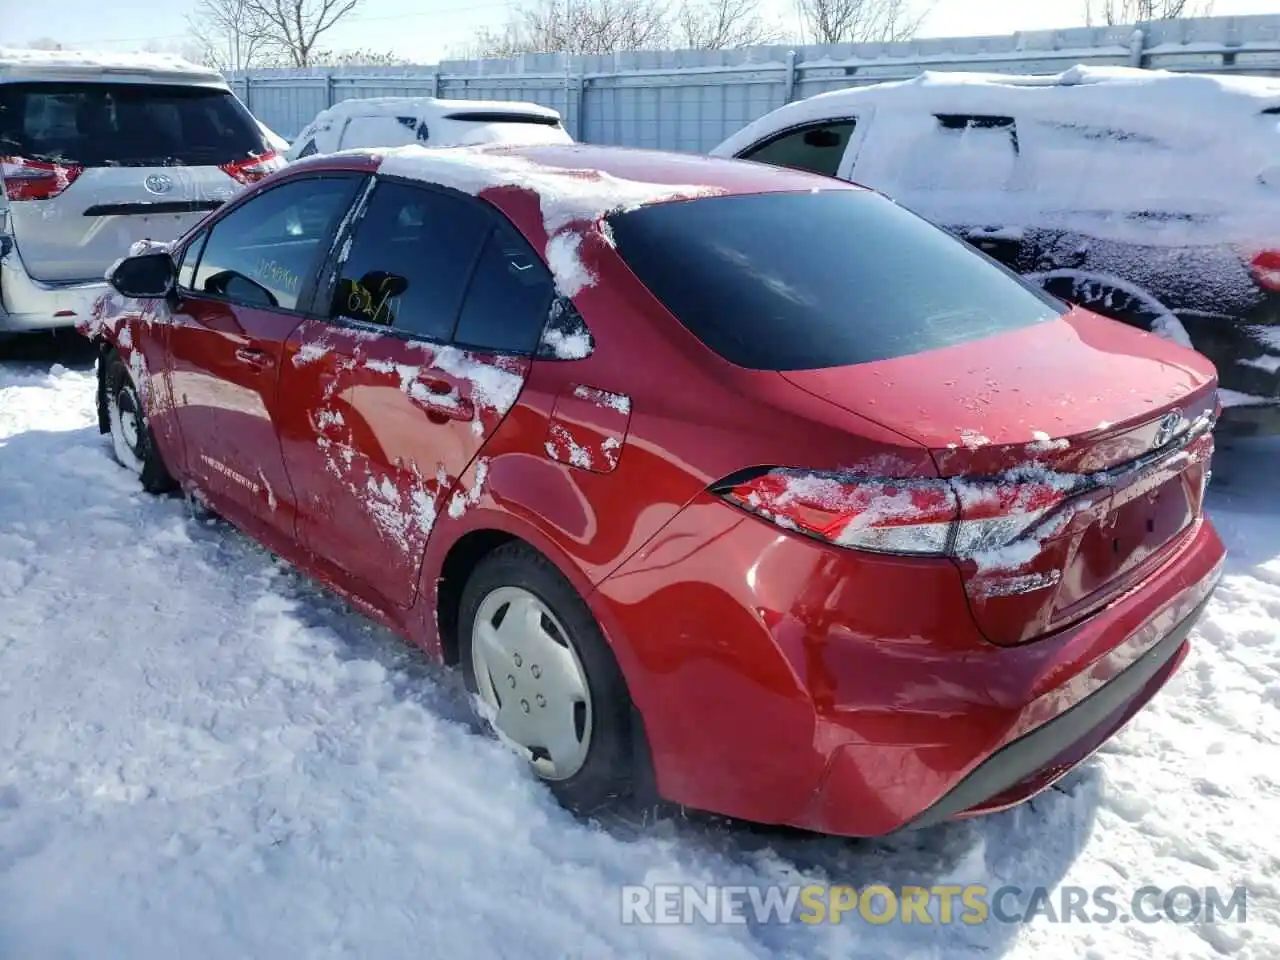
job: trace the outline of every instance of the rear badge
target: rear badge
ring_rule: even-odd
[[[1154,444],[1156,448],[1163,447],[1176,437],[1185,423],[1184,417],[1180,411],[1172,411],[1164,416],[1160,421]]]
[[[144,188],[150,193],[154,195],[162,195],[167,193],[173,188],[174,182],[169,176],[161,174],[151,174],[146,177],[144,181]]]

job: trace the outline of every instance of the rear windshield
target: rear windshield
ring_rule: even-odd
[[[652,205],[608,218],[618,250],[636,275],[692,333],[724,359],[749,369],[778,371],[823,368],[893,358],[985,337],[1061,316],[1067,308],[958,239],[877,194],[858,190],[721,197]]]
[[[0,154],[97,166],[219,165],[259,155],[266,150],[262,134],[249,113],[229,92],[197,87],[109,83],[41,83],[0,85]]]

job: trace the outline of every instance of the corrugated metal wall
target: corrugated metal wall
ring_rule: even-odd
[[[560,110],[572,135],[583,141],[701,152],[709,149],[752,120],[789,101],[840,88],[914,76],[924,70],[975,70],[1009,73],[1054,73],[1078,63],[1221,73],[1280,74],[1280,15],[1188,19],[1129,26],[1042,31],[998,37],[919,40],[907,43],[755,48],[732,51],[663,51],[567,58],[550,53],[508,60],[445,62],[435,66],[255,71],[230,78],[237,92],[263,122],[290,139],[322,109],[343,99],[384,96],[435,96],[465,99],[529,100]]]

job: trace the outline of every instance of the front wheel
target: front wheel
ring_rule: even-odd
[[[608,644],[587,605],[560,572],[540,554],[523,544],[510,544],[493,551],[478,564],[464,588],[459,621],[461,661],[468,689],[478,697],[484,717],[501,739],[524,756],[535,774],[547,783],[561,804],[578,813],[589,814],[634,794],[632,708],[625,681]]]
[[[172,490],[177,485],[161,459],[138,392],[129,371],[114,348],[102,357],[104,373],[104,388],[102,399],[105,405],[112,450],[117,462],[138,477],[146,492],[158,494]]]

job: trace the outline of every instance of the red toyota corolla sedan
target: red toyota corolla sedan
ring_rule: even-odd
[[[294,164],[244,192],[170,247],[139,249],[110,272],[114,291],[83,330],[99,342],[100,424],[119,458],[153,492],[179,487],[432,654],[460,665],[488,720],[567,806],[583,812],[629,796],[838,834],[868,836],[1004,808],[1033,796],[1091,753],[1151,699],[1187,653],[1187,636],[1219,579],[1225,550],[1202,508],[1218,408],[1214,367],[1195,352],[1058,302],[881,195],[846,183],[753,164],[587,145],[348,153]]]

